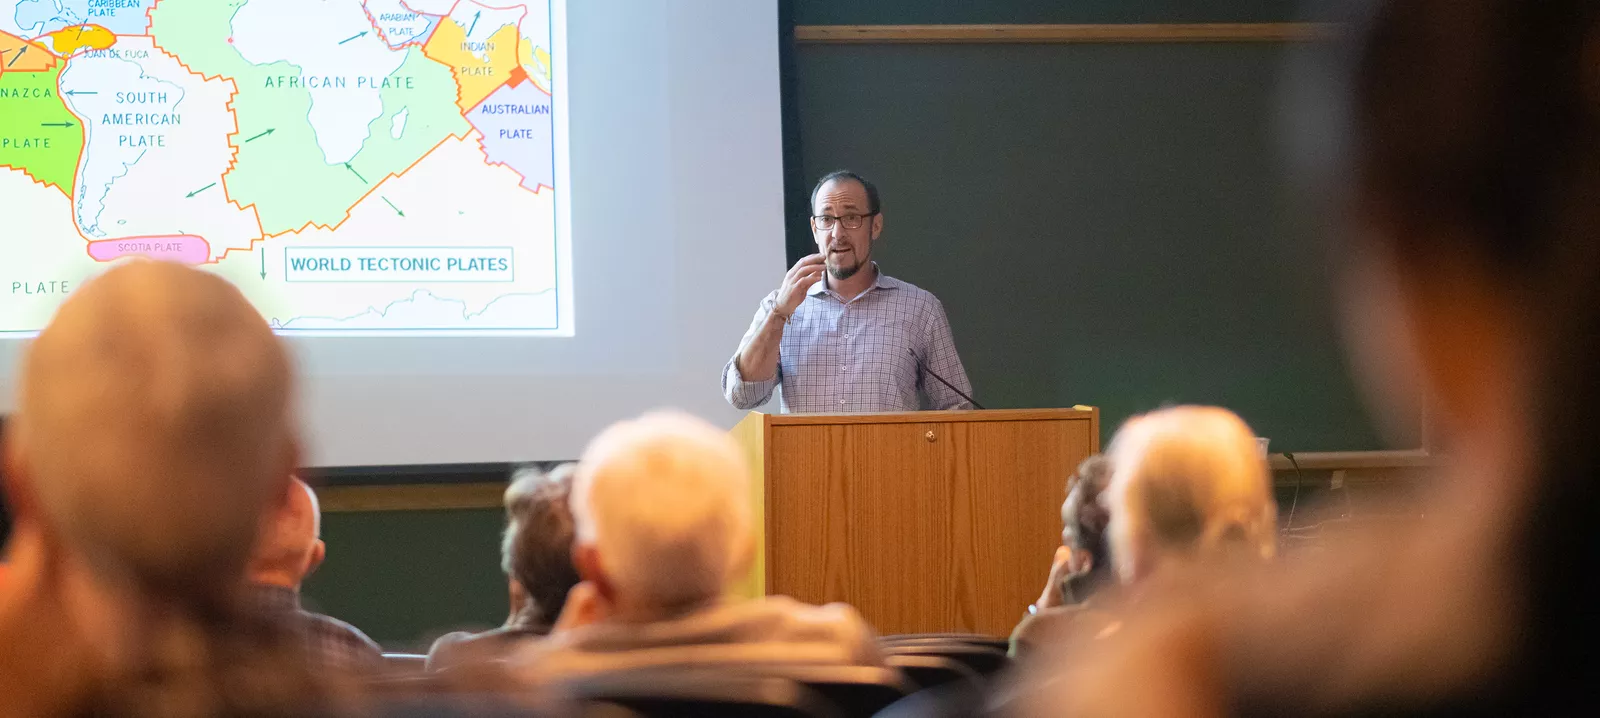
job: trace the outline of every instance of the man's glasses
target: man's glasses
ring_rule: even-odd
[[[819,231],[827,231],[833,229],[836,223],[842,224],[844,228],[853,230],[861,228],[867,219],[879,213],[872,212],[867,214],[850,214],[842,216],[822,215],[815,215],[811,217],[815,229]]]

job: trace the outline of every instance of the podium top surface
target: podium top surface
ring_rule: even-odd
[[[966,410],[866,413],[807,413],[765,414],[753,411],[751,416],[760,416],[768,426],[790,425],[929,423],[1017,421],[1078,420],[1096,420],[1096,411],[1092,406],[1061,409],[1022,409]]]

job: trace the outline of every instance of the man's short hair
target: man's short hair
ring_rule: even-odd
[[[639,601],[666,611],[688,608],[719,596],[732,578],[749,565],[753,544],[749,470],[742,452],[732,438],[704,421],[683,413],[651,413],[610,426],[590,443],[580,461],[571,499],[579,543],[595,546],[603,572],[618,590],[632,594]]]
[[[219,276],[172,263],[137,260],[112,268],[72,293],[27,350],[20,374],[16,413],[9,420],[8,449],[38,503],[42,521],[101,573],[121,575],[165,594],[214,597],[241,577],[263,515],[282,490],[295,461],[296,443],[290,405],[291,367],[285,351],[264,320],[235,287]]]
[[[839,180],[850,180],[859,183],[864,189],[867,196],[869,214],[878,214],[881,210],[880,197],[878,189],[873,183],[854,171],[846,169],[841,169],[827,173],[818,180],[811,194],[811,209],[815,213],[817,196],[823,186],[832,181]]]
[[[534,612],[527,617],[537,623],[552,623],[564,604],[569,591],[580,579],[572,561],[572,547],[575,531],[569,500],[575,465],[569,463],[558,466],[547,473],[534,468],[522,469],[515,474],[504,495],[507,523],[502,544],[502,570],[523,588]]]
[[[1131,419],[1115,435],[1108,450],[1113,472],[1108,494],[1111,505],[1113,558],[1125,579],[1133,569],[1131,551],[1133,544],[1162,554],[1204,557],[1216,554],[1240,554],[1269,559],[1275,552],[1276,507],[1265,460],[1261,456],[1253,433],[1241,418],[1224,408],[1198,406],[1176,406]]]

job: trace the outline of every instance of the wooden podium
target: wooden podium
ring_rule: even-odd
[[[845,602],[857,607],[881,634],[964,630],[1005,637],[1042,590],[1060,534],[1064,482],[1080,461],[1099,449],[1098,409],[1080,407],[1072,409],[921,412],[879,414],[749,414],[733,431],[753,462],[759,554],[746,593],[787,595],[809,603]]]

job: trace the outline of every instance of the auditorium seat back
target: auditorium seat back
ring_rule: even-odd
[[[928,640],[902,643],[889,643],[882,646],[883,652],[889,656],[925,656],[946,658],[964,664],[981,676],[990,676],[1009,665],[1009,659],[1004,650],[957,641]]]
[[[674,718],[685,716],[712,718],[742,716],[753,718],[844,718],[834,705],[817,692],[795,680],[773,675],[754,675],[734,668],[718,669],[704,667],[678,668],[653,667],[600,673],[562,681],[558,688],[579,702],[598,707],[607,704],[622,707],[638,715],[656,718]]]
[[[980,687],[983,683],[982,676],[966,665],[952,659],[936,656],[904,654],[888,654],[885,662],[891,667],[901,671],[906,677],[919,688],[924,689],[954,684],[960,684],[975,688]]]
[[[777,665],[773,666],[752,666],[747,670],[762,675],[772,675],[796,681],[815,691],[835,706],[843,717],[850,718],[872,716],[887,706],[917,690],[917,685],[897,669],[867,666]]]

